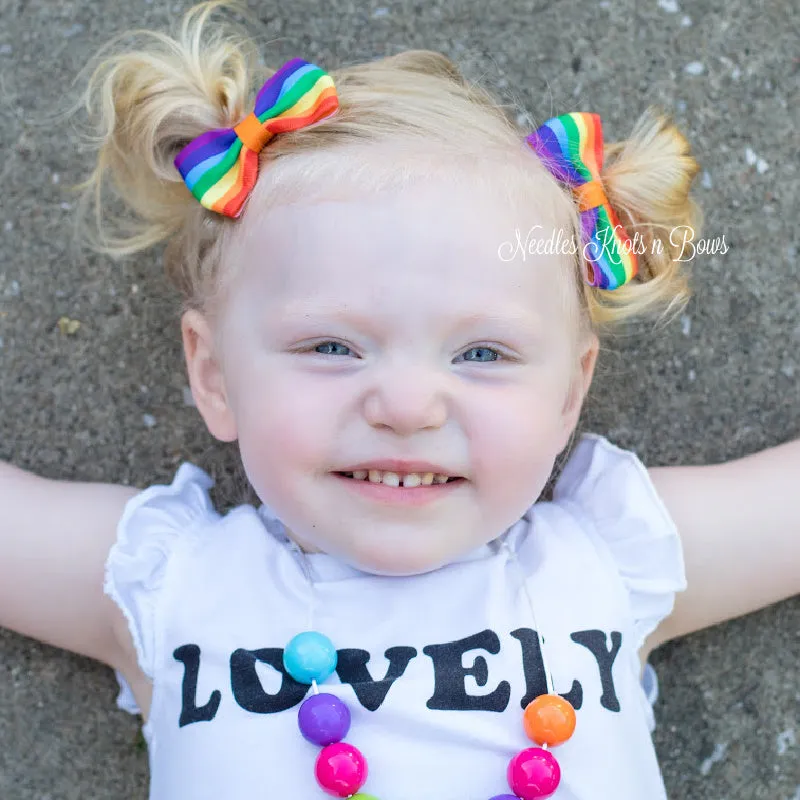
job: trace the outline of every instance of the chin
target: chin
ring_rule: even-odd
[[[354,555],[348,559],[356,568],[368,573],[390,577],[406,577],[433,571],[443,566],[455,557],[453,554],[442,555],[437,553],[410,553],[406,551],[384,548],[378,552],[362,552]]]

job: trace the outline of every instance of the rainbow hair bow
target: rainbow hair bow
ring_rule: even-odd
[[[296,57],[285,64],[267,80],[257,95],[253,112],[235,127],[209,131],[194,139],[179,152],[174,163],[194,197],[206,208],[232,218],[240,216],[245,201],[255,185],[258,169],[258,154],[275,135],[308,126],[334,114],[338,108],[338,99],[332,78],[320,68]]]
[[[598,288],[612,290],[624,285],[637,273],[638,260],[628,235],[606,197],[600,178],[603,161],[603,138],[600,118],[597,114],[580,112],[562,115],[548,120],[525,139],[529,146],[537,153],[553,176],[573,190],[579,205],[586,266],[586,282]]]

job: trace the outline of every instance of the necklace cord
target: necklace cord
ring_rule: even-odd
[[[290,541],[291,546],[297,555],[301,564],[307,582],[309,595],[307,623],[307,630],[313,630],[313,618],[316,598],[314,581],[311,572],[311,566],[305,552],[299,546],[296,542]],[[314,685],[316,688],[316,681]]]
[[[510,562],[513,562],[515,570],[517,571],[520,582],[528,602],[534,626],[539,642],[540,653],[544,670],[547,690],[549,694],[555,694],[552,675],[546,658],[544,644],[544,638],[538,624],[531,595],[528,586],[527,579],[515,552],[505,539],[504,537],[500,543],[501,548],[504,549]]]

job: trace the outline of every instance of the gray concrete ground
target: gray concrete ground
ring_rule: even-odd
[[[659,334],[640,326],[634,336],[609,343],[587,412],[587,426],[638,452],[647,464],[706,463],[733,458],[800,435],[800,326],[797,249],[798,59],[798,15],[791,2],[648,0],[465,2],[253,2],[249,5],[264,19],[276,62],[297,54],[329,67],[413,47],[440,49],[458,60],[468,73],[541,119],[582,108],[601,113],[609,142],[624,136],[634,117],[651,101],[664,105],[687,131],[704,168],[695,193],[707,211],[705,237],[725,236],[730,251],[693,262],[696,296],[683,319]],[[47,120],[87,57],[114,32],[137,26],[163,26],[188,3],[43,0],[4,0],[0,5],[0,435],[0,457],[48,476],[146,485],[170,480],[177,463],[187,458],[218,472],[226,457],[211,441],[194,409],[185,405],[176,311],[155,253],[121,264],[69,251],[72,198],[65,187],[83,177],[90,163],[67,130]],[[795,599],[664,647],[654,658],[662,683],[656,742],[671,798],[694,800],[800,799],[800,602]],[[0,799],[9,800],[145,799],[148,765],[135,719],[115,709],[116,684],[109,669],[7,632],[0,632]],[[63,315],[82,322],[73,336],[60,333],[57,322]]]

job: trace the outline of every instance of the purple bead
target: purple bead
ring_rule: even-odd
[[[511,794],[503,794],[501,795],[496,795],[488,800],[519,800],[518,796]]]
[[[301,733],[308,741],[321,746],[325,746],[339,742],[345,737],[350,728],[351,716],[348,708],[345,703],[336,696],[329,693],[312,694],[302,704],[298,712],[298,723]]]

